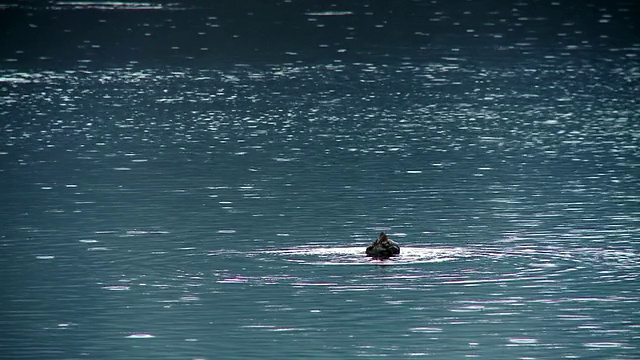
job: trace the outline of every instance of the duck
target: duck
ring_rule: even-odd
[[[381,232],[379,235],[377,240],[367,247],[365,252],[367,256],[376,259],[386,259],[400,254],[400,248],[399,244],[389,239],[385,233]]]

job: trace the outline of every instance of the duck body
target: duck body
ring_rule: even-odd
[[[400,254],[400,248],[399,244],[387,238],[386,234],[383,231],[379,236],[378,240],[373,242],[371,245],[366,248],[365,252],[367,256],[377,259],[386,259]]]

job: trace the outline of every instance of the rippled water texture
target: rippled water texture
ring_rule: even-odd
[[[563,3],[521,3],[455,9],[439,2],[413,2],[405,8],[373,2],[328,6],[285,0],[276,11],[254,2],[242,8],[183,3],[55,2],[0,6],[3,17],[22,15],[27,25],[7,24],[7,43],[0,51],[0,249],[0,352],[9,359],[234,359],[333,358],[636,359],[640,357],[640,174],[639,39],[632,19],[637,7],[626,3],[589,1],[580,17]],[[382,261],[364,257],[364,249],[382,230],[403,246],[400,256]],[[35,32],[50,44],[13,40]]]

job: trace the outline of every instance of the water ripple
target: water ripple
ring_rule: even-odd
[[[471,256],[469,252],[461,248],[437,248],[415,247],[408,246],[402,248],[402,252],[400,256],[384,260],[373,259],[364,256],[364,247],[299,247],[290,249],[278,250],[267,250],[260,253],[277,255],[288,261],[304,264],[319,265],[401,265],[450,261]]]

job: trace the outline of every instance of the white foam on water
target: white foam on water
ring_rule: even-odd
[[[288,261],[303,264],[322,265],[402,265],[424,263],[433,263],[450,261],[471,256],[471,251],[457,247],[416,247],[408,246],[402,247],[400,255],[383,260],[370,258],[366,256],[364,251],[365,247],[359,246],[357,247],[301,247],[279,250],[267,250],[262,253],[277,255]]]
[[[151,334],[145,333],[135,333],[127,336],[126,337],[126,338],[131,339],[146,339],[155,338],[155,336]]]

